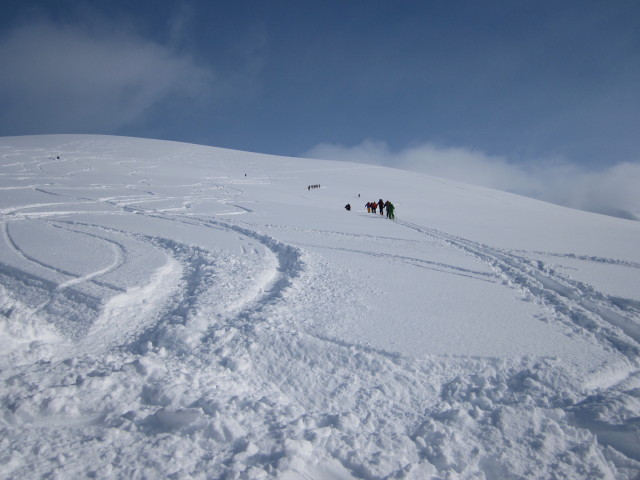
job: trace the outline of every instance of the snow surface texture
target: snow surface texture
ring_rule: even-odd
[[[640,475],[640,223],[572,210],[505,193],[381,167],[270,156],[162,141],[100,136],[39,136],[0,138],[0,241],[0,477],[5,478],[54,478],[443,479],[637,479]],[[381,198],[395,203],[397,220],[367,213],[363,204]]]

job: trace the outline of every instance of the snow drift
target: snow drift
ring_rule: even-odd
[[[640,249],[640,223],[568,209],[510,194],[377,166],[270,156],[178,143],[118,137],[62,135],[0,138],[0,200],[2,244],[0,251],[0,472],[3,477],[104,478],[463,479],[565,478],[634,479],[640,475]],[[396,221],[365,212],[364,203],[382,198],[396,204]]]

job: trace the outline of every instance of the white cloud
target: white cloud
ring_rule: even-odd
[[[393,153],[385,142],[369,139],[356,146],[348,147],[331,144],[319,144],[304,154],[305,157],[368,163],[404,169],[434,176],[526,195],[569,207],[628,218],[640,218],[640,163],[621,163],[600,171],[589,171],[561,159],[513,164],[504,157],[487,155],[480,151],[455,147],[441,147],[428,143],[407,148]]]
[[[0,127],[4,131],[27,133],[92,132],[109,133],[141,119],[150,108],[170,96],[201,97],[209,94],[213,77],[212,72],[195,64],[193,60],[157,43],[146,40],[132,33],[120,31],[111,24],[90,31],[79,26],[56,24],[46,20],[39,20],[15,28],[0,39],[0,63],[2,70],[0,77]]]

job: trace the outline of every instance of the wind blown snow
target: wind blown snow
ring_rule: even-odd
[[[640,474],[640,223],[573,210],[498,191],[377,166],[271,156],[162,141],[103,136],[61,135],[0,138],[0,199],[2,246],[0,253],[0,475],[4,478],[51,478],[424,479],[638,479]],[[396,221],[365,211],[365,203],[381,198],[395,203]]]

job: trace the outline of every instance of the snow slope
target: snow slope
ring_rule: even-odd
[[[177,143],[121,137],[60,135],[0,138],[0,200],[2,244],[0,251],[0,477],[5,478],[91,478],[470,479],[634,479],[640,477],[640,223],[558,207],[523,197],[396,170],[359,164],[278,157]],[[396,221],[365,212],[364,204],[382,197],[396,204]]]

